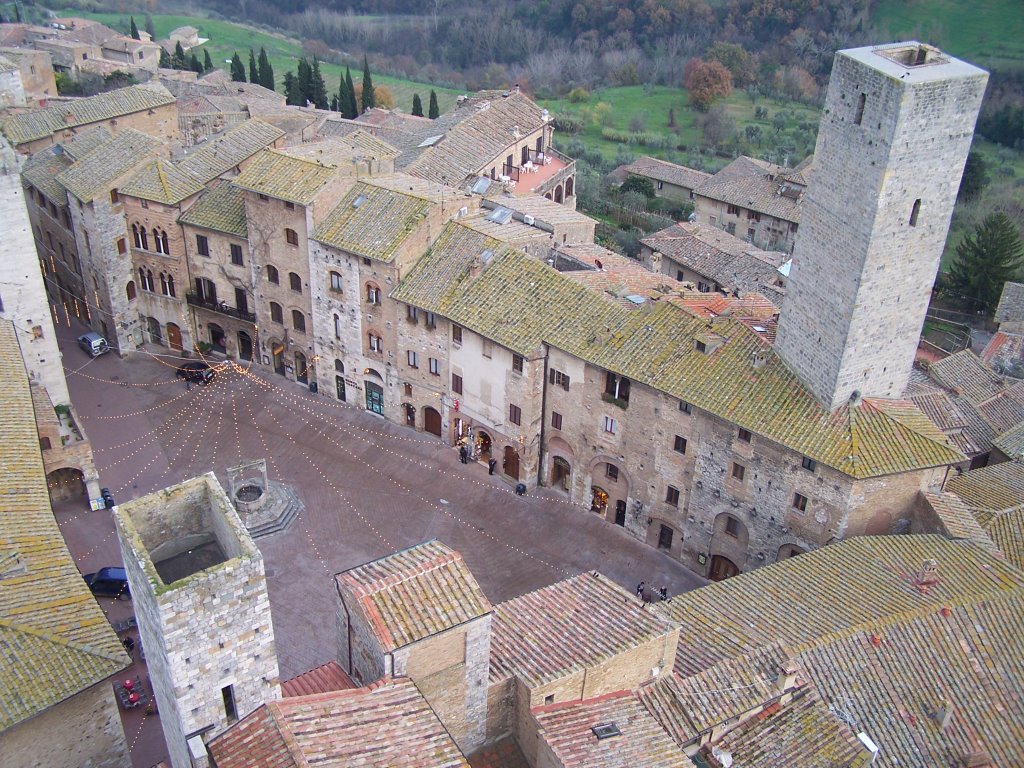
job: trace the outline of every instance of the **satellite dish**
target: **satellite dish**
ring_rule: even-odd
[[[601,261],[597,259],[595,259],[595,264],[598,270],[603,270],[603,265]]]

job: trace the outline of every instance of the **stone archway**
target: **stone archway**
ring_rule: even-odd
[[[168,322],[166,326],[167,337],[169,346],[172,350],[181,351],[183,348],[183,344],[182,335],[179,327],[177,324]]]
[[[423,409],[424,430],[429,433],[433,434],[438,437],[442,437],[442,427],[441,414],[435,409],[428,406]]]
[[[573,196],[574,192],[574,177],[569,177],[565,182],[565,191],[564,193],[566,198]]]
[[[47,482],[51,504],[77,499],[85,495],[87,491],[83,474],[80,470],[69,467],[54,470],[47,474]]]
[[[561,204],[563,201],[563,187],[560,185],[555,188],[553,202]]]
[[[555,489],[568,492],[570,490],[571,476],[571,465],[567,460],[560,456],[554,456],[552,460],[551,481],[550,486]]]

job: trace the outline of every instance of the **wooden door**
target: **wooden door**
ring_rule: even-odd
[[[714,555],[712,559],[708,578],[713,581],[721,581],[736,575],[739,573],[739,569],[731,560],[720,555]]]
[[[442,432],[442,428],[441,415],[436,409],[429,407],[424,409],[424,430],[441,438]]]
[[[520,461],[518,453],[510,446],[505,446],[503,468],[505,474],[510,477],[517,480],[520,478]]]
[[[169,347],[173,350],[181,351],[183,347],[182,337],[180,329],[175,323],[168,323],[166,327]]]

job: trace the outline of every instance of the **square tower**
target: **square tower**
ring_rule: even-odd
[[[263,559],[212,472],[115,507],[114,514],[139,630],[173,768],[192,768],[187,741],[197,734],[206,742],[265,702],[280,699],[279,674]]]
[[[986,84],[988,73],[925,44],[907,42],[846,50],[836,53],[817,141],[813,172],[806,192],[790,277],[778,327],[776,350],[824,406],[835,409],[855,395],[898,399],[906,387]]]

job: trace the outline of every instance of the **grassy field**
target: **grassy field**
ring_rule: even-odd
[[[236,50],[248,70],[248,52],[251,47],[258,53],[260,46],[265,48],[274,70],[278,90],[283,91],[283,80],[286,70],[296,71],[298,59],[302,54],[301,44],[297,40],[281,35],[273,35],[250,27],[223,21],[183,15],[153,15],[154,30],[159,39],[164,39],[173,29],[183,26],[193,26],[199,29],[201,38],[209,38],[208,42],[194,50],[202,62],[204,48],[209,50],[215,66],[227,70],[232,55]],[[394,95],[396,108],[405,112],[411,111],[413,93],[419,93],[426,111],[431,87],[437,92],[440,110],[444,112],[454,105],[457,91],[373,73],[374,86],[386,85]],[[76,12],[80,16],[94,19],[120,31],[128,31],[129,15],[112,13]],[[321,61],[321,69],[329,94],[337,92],[343,67]],[[144,29],[145,16],[137,13],[135,19],[139,29]],[[353,79],[359,82],[361,65],[354,68]]]
[[[667,147],[627,144],[633,153],[686,161],[686,157],[705,144],[703,133],[698,124],[700,113],[690,106],[688,93],[683,89],[664,87],[629,86],[596,90],[585,103],[571,103],[566,99],[542,101],[555,116],[570,116],[584,121],[586,128],[578,137],[587,150],[598,150],[607,161],[613,159],[622,143],[610,139],[601,134],[604,127],[628,133],[636,121],[642,121],[644,134],[669,139]],[[817,125],[820,115],[818,108],[761,98],[755,103],[743,92],[734,92],[732,96],[720,102],[742,133],[747,125],[758,125],[761,130],[760,147],[756,141],[749,149],[756,154],[773,151],[780,144],[794,144],[788,139],[801,123]],[[777,133],[772,120],[780,111],[785,119],[785,126]],[[611,111],[604,121],[600,121],[600,102],[611,105]],[[755,118],[755,110],[758,106],[768,109],[767,118]],[[669,127],[669,111],[674,109],[675,127]],[[726,160],[710,161],[712,166],[725,164]],[[789,157],[791,164],[804,158],[800,157]],[[564,144],[569,137],[561,136]]]
[[[935,44],[952,54],[984,67],[1024,66],[1024,4],[1019,0],[912,0],[879,0],[874,13],[874,23],[891,40],[914,38]]]

